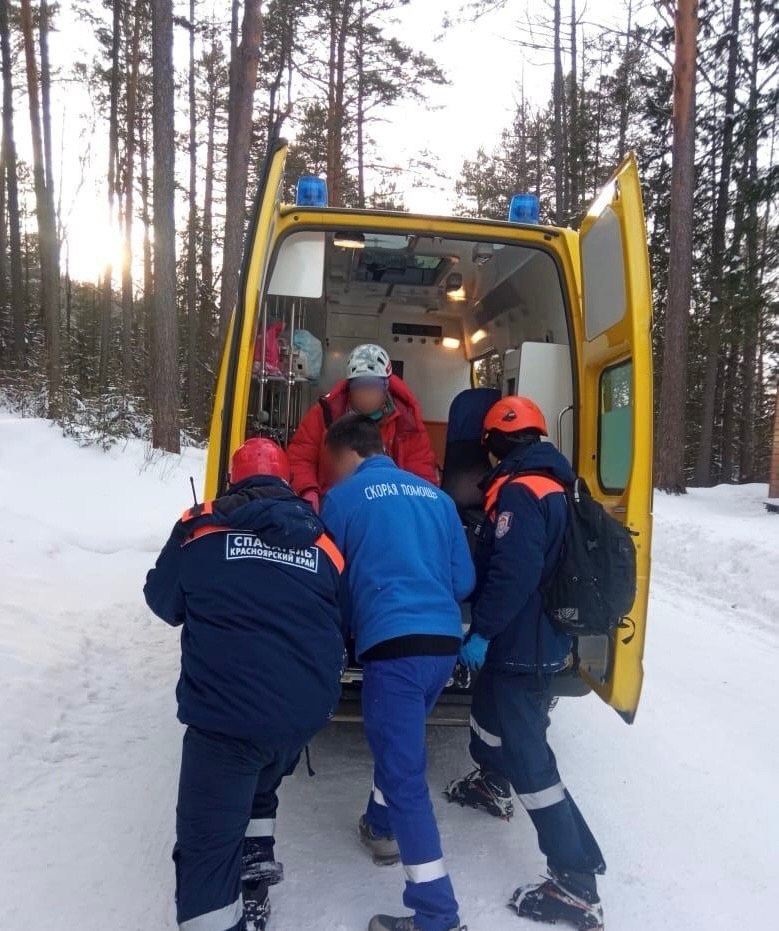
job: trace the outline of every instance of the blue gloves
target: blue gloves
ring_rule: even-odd
[[[460,650],[459,657],[460,661],[465,665],[473,672],[480,670],[485,662],[487,652],[490,642],[478,634],[474,632],[462,646]]]

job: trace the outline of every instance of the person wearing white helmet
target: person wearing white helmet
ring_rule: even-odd
[[[320,500],[333,483],[333,476],[329,467],[325,447],[325,436],[330,425],[346,413],[359,413],[374,419],[379,425],[386,452],[400,467],[438,485],[439,479],[436,457],[423,421],[419,403],[404,381],[393,374],[389,355],[383,347],[373,344],[363,344],[355,348],[347,359],[346,378],[339,382],[306,413],[287,450],[292,474],[291,483],[296,492],[318,508]]]

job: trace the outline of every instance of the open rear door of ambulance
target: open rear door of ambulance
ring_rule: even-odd
[[[209,439],[205,488],[205,499],[209,500],[224,491],[231,454],[244,440],[260,294],[265,292],[265,284],[279,212],[288,146],[285,140],[275,140],[268,150],[247,233],[241,267],[236,305],[231,317],[219,369]]]
[[[651,308],[652,299],[647,241],[640,185],[635,156],[628,155],[594,202],[580,228],[582,299],[582,337],[579,358],[580,393],[579,414],[579,470],[596,498],[632,531],[637,551],[638,579],[637,594],[633,609],[616,632],[607,650],[593,650],[581,642],[581,675],[593,689],[629,723],[633,721],[639,701],[643,677],[643,653],[646,630],[652,520],[652,442],[653,438]]]

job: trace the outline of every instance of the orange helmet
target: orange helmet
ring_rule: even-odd
[[[526,397],[514,396],[507,396],[496,402],[488,411],[483,422],[483,441],[485,442],[492,431],[509,434],[528,429],[537,430],[541,435],[548,436],[548,431],[543,413],[536,403]]]
[[[247,440],[236,450],[232,457],[229,478],[231,484],[236,484],[250,477],[262,475],[274,476],[289,482],[290,474],[290,468],[287,455],[283,449],[270,439],[255,437]]]

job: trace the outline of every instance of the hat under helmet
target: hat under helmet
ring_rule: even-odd
[[[363,344],[353,349],[347,360],[346,375],[348,380],[365,377],[389,378],[392,374],[392,364],[388,354],[382,347],[374,344]]]

